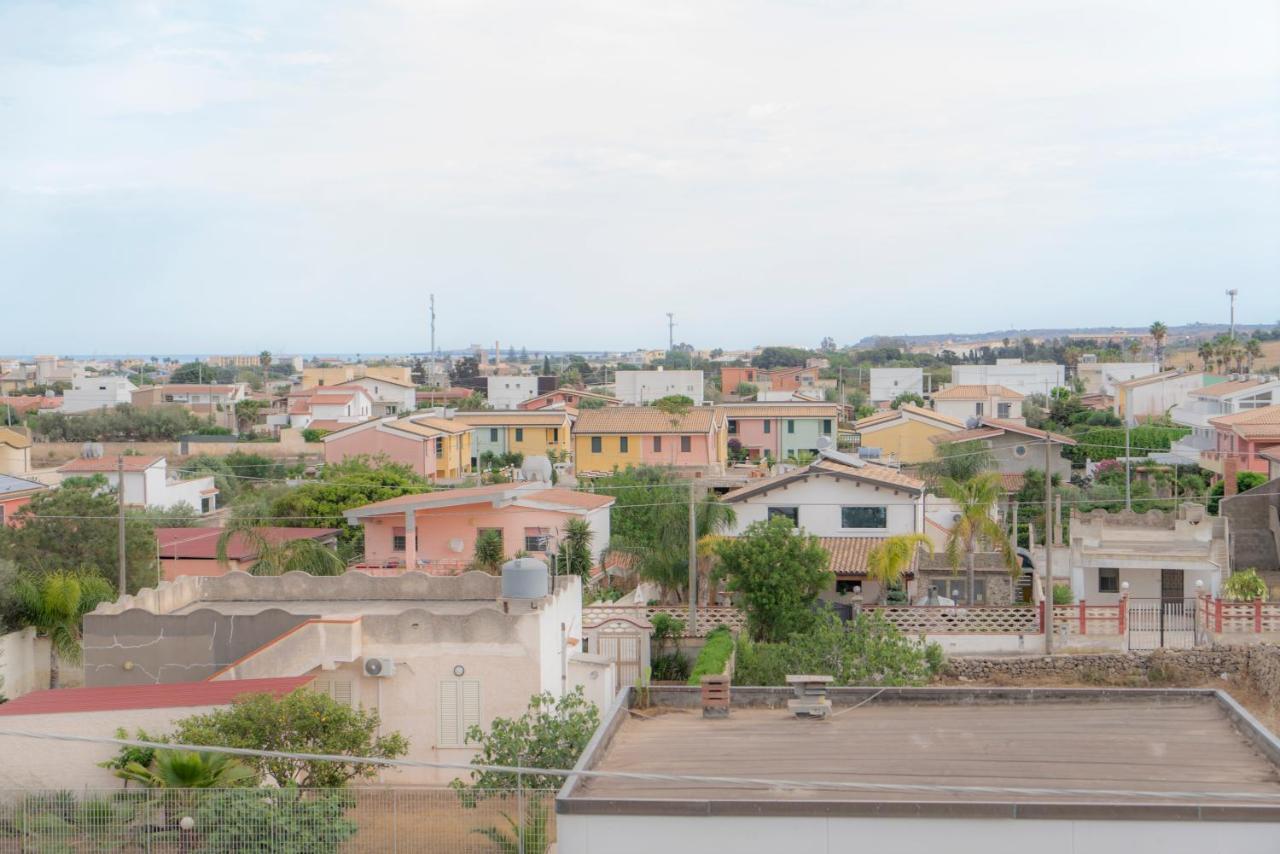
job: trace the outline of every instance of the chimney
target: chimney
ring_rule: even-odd
[[[786,675],[786,683],[794,688],[795,698],[788,701],[788,709],[798,718],[825,718],[831,713],[831,703],[826,694],[828,685],[833,681],[833,677],[826,675]]]
[[[1239,465],[1239,461],[1236,456],[1232,455],[1223,458],[1224,498],[1234,496],[1238,490],[1238,481],[1237,476]]]
[[[722,674],[702,676],[701,681],[701,699],[704,718],[727,718],[730,713],[731,687],[729,677]]]

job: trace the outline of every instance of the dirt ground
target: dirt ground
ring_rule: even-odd
[[[1170,368],[1182,368],[1189,362],[1197,369],[1202,368],[1202,362],[1196,354],[1196,347],[1168,351],[1165,356],[1165,365]],[[1262,342],[1263,356],[1255,362],[1255,370],[1259,370],[1265,367],[1273,367],[1280,363],[1280,340]]]

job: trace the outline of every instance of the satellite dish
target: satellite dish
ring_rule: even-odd
[[[455,553],[461,553],[464,548],[464,541],[460,538],[455,537],[450,539],[448,543],[448,546],[451,551]]]

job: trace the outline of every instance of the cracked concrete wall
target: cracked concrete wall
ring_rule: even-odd
[[[202,680],[316,615],[291,614],[279,609],[268,609],[254,615],[225,615],[209,609],[201,609],[186,615],[163,615],[135,609],[116,614],[91,613],[84,618],[84,654],[85,686],[104,686],[147,684],[166,684]]]

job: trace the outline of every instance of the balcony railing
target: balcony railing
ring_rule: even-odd
[[[1231,458],[1235,458],[1238,463],[1238,471],[1248,471],[1268,474],[1268,460],[1256,454],[1226,451],[1206,450],[1201,453],[1201,460],[1216,471],[1220,471],[1222,463]]]

